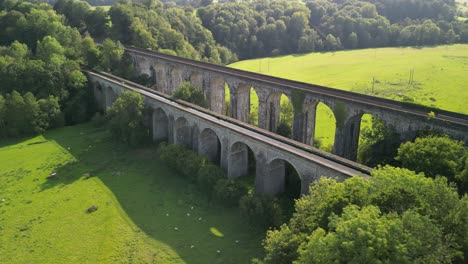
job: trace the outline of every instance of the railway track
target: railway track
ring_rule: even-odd
[[[448,122],[463,126],[468,126],[468,115],[419,105],[395,101],[393,100],[345,91],[327,87],[296,81],[235,69],[223,66],[184,58],[144,49],[132,47],[125,47],[126,50],[142,55],[159,58],[177,63],[185,64],[190,66],[223,74],[226,74],[253,81],[268,83],[306,92],[310,92],[326,96],[332,97],[339,100],[347,102],[351,102],[385,109],[402,113],[415,115],[427,118],[430,111],[435,113],[434,119],[439,121]]]

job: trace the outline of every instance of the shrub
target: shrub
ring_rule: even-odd
[[[282,223],[284,219],[282,209],[279,202],[276,198],[267,196],[249,195],[245,195],[240,199],[239,204],[241,214],[248,220],[250,224],[262,227],[266,229],[270,227],[279,227]]]
[[[178,159],[184,160],[185,151],[184,147],[183,147],[179,145],[168,144],[164,142],[159,145],[158,150],[158,154],[160,158],[168,167],[172,169],[177,170],[178,164]]]
[[[130,145],[136,145],[142,143],[144,139],[149,136],[149,129],[144,126],[143,121],[143,114],[142,112],[144,108],[143,97],[139,94],[135,92],[126,91],[121,93],[119,97],[108,110],[108,114],[110,122],[111,134],[120,141]]]
[[[206,158],[202,157],[180,145],[172,144],[168,144],[164,142],[159,145],[158,152],[161,160],[164,161],[167,166],[179,173],[184,177],[191,178],[195,181],[199,170],[205,165],[207,161]]]
[[[203,107],[207,107],[206,99],[204,94],[203,93],[199,88],[192,86],[189,82],[185,82],[184,84],[177,88],[175,92],[173,97],[177,99],[183,100],[197,105]]]
[[[232,179],[219,179],[216,183],[214,190],[214,197],[223,204],[227,206],[232,207],[238,205],[240,198],[248,193],[248,188],[242,182]]]
[[[218,180],[225,178],[226,176],[220,167],[217,166],[212,164],[210,164],[201,168],[198,172],[197,180],[197,184],[200,190],[205,193],[210,197],[212,196],[215,186]]]
[[[185,177],[189,178],[195,182],[197,180],[198,172],[207,162],[207,158],[200,156],[196,153],[185,149],[185,154],[183,159],[176,157],[177,167],[178,171]]]

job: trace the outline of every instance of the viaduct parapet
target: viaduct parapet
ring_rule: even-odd
[[[191,60],[148,50],[133,48],[125,48],[126,52],[133,60],[136,70],[141,74],[146,74],[152,78],[155,83],[153,89],[170,96],[185,81],[191,82],[193,86],[201,88],[207,97],[210,110],[222,114],[229,112],[231,117],[247,123],[250,110],[250,89],[254,88],[259,98],[258,113],[258,127],[269,131],[276,132],[280,114],[280,100],[281,94],[287,96],[294,106],[294,111],[292,139],[308,145],[313,144],[316,121],[316,114],[317,104],[321,102],[328,106],[333,112],[336,120],[336,126],[333,153],[350,160],[356,160],[361,120],[363,114],[370,114],[382,120],[388,127],[392,127],[400,136],[402,141],[413,140],[418,130],[437,130],[449,135],[455,139],[468,143],[468,115],[461,114],[360,94],[249,72],[208,63]],[[226,112],[225,95],[225,85],[229,86],[230,98],[230,109]]]
[[[129,90],[143,94],[145,106],[151,109],[151,114],[146,118],[154,141],[167,141],[171,143],[183,145],[205,156],[210,160],[220,165],[227,173],[228,177],[234,178],[247,175],[249,167],[249,151],[253,155],[255,162],[255,191],[258,193],[275,194],[283,192],[285,188],[286,166],[288,164],[295,169],[301,181],[301,194],[307,193],[309,184],[322,176],[330,177],[341,180],[358,175],[365,176],[369,173],[370,169],[354,162],[314,149],[306,145],[281,137],[231,118],[223,116],[197,106],[173,99],[161,93],[109,74],[87,71],[88,79],[92,83],[96,101],[103,112],[117,99],[120,93]]]

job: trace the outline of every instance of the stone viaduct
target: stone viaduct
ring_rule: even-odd
[[[284,191],[287,164],[295,169],[301,181],[301,194],[307,193],[310,183],[322,176],[332,177],[339,180],[358,175],[367,175],[370,169],[354,162],[317,150],[309,146],[281,137],[269,132],[208,110],[179,100],[175,100],[164,94],[109,74],[87,71],[88,80],[92,83],[96,101],[104,112],[118,97],[121,92],[128,90],[136,91],[144,96],[144,102],[146,107],[151,110],[147,119],[154,141],[166,140],[170,143],[181,144],[205,156],[212,161],[219,164],[227,173],[228,177],[239,177],[247,174],[249,166],[249,152],[253,154],[255,161],[255,191],[259,193],[276,194]]]
[[[226,114],[225,93],[225,85],[229,86],[230,98],[230,109],[231,117],[246,123],[250,110],[250,89],[254,88],[259,98],[258,113],[258,127],[264,129],[275,132],[279,120],[281,95],[287,96],[294,107],[293,130],[292,139],[310,146],[314,140],[316,113],[317,104],[321,102],[328,106],[334,113],[336,121],[336,128],[333,153],[350,160],[356,160],[361,121],[361,117],[367,113],[379,118],[388,126],[393,128],[400,135],[402,142],[413,139],[418,130],[438,130],[468,144],[468,115],[461,114],[365,95],[254,73],[203,62],[196,61],[147,50],[127,47],[125,52],[132,57],[136,71],[141,74],[146,74],[152,78],[155,83],[154,89],[170,96],[184,81],[189,81],[196,87],[200,87],[207,97],[210,110],[222,114]],[[432,110],[436,116],[429,115]]]

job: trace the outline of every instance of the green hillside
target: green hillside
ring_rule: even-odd
[[[0,143],[0,263],[224,263],[248,263],[250,259],[260,254],[263,234],[251,229],[242,221],[237,209],[220,208],[208,202],[205,197],[196,187],[167,169],[156,156],[154,147],[130,150],[117,145],[110,139],[108,131],[87,125],[54,130],[35,138]],[[58,173],[58,179],[46,179],[53,171]],[[85,213],[93,204],[99,209],[92,213]]]

